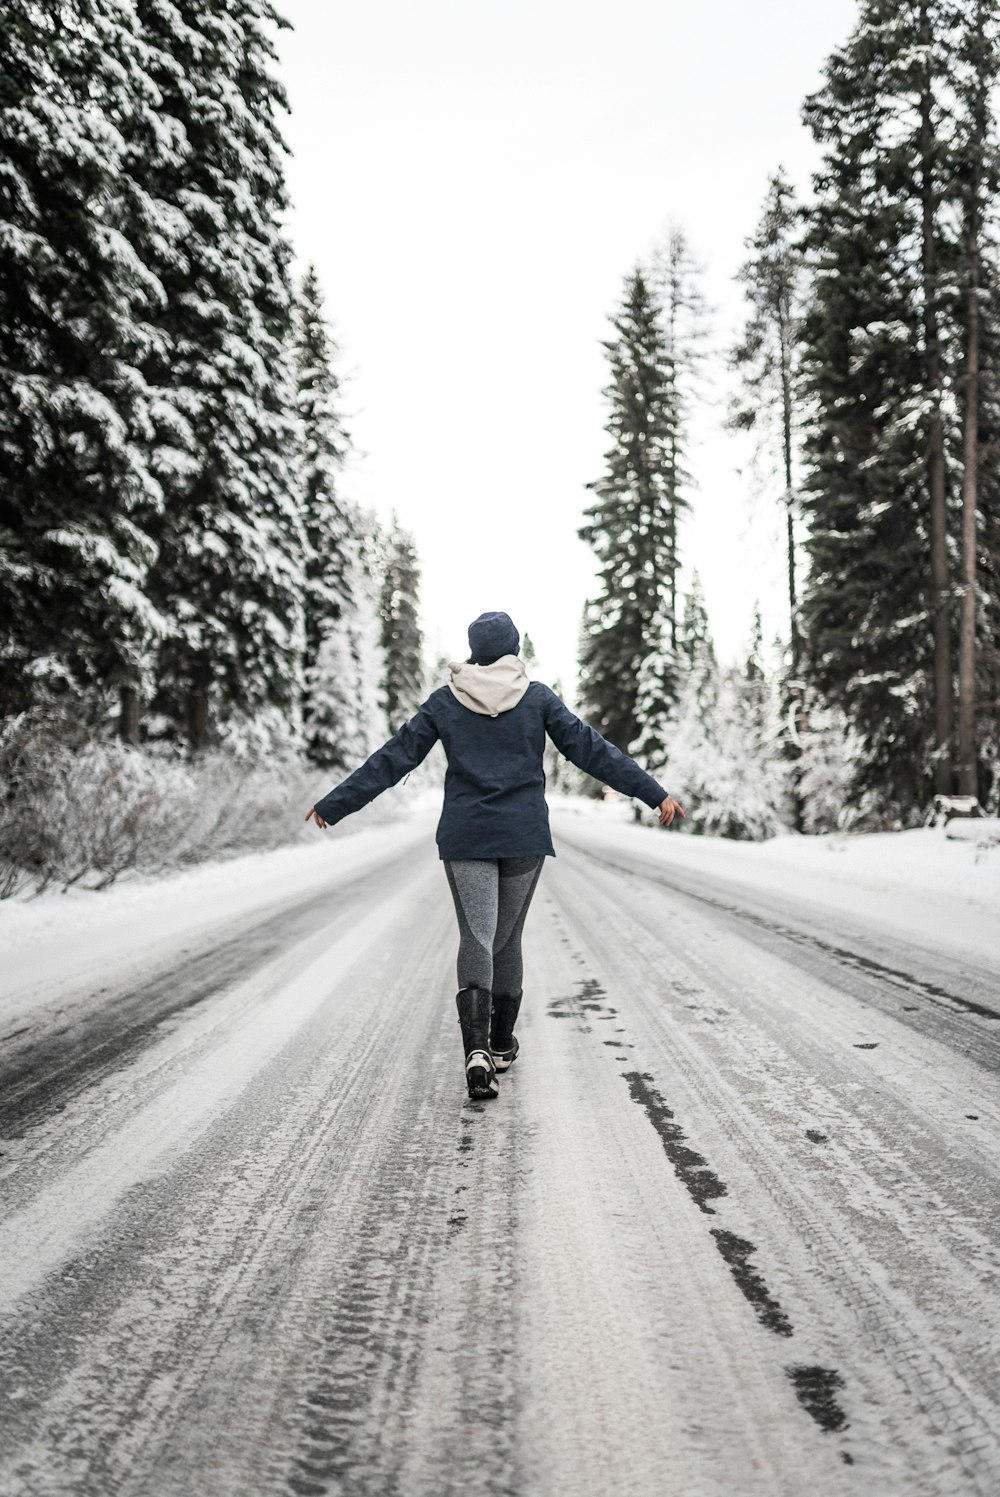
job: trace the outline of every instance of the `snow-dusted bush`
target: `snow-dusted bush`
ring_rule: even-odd
[[[687,811],[686,831],[746,840],[763,840],[777,834],[787,824],[788,764],[784,758],[774,712],[761,684],[761,698],[758,702],[745,677],[736,669],[721,673],[708,701],[703,693],[686,686],[682,693],[664,764],[656,769],[656,777]]]
[[[219,750],[190,761],[172,753],[151,752],[101,740],[80,741],[71,724],[57,715],[23,714],[0,723],[0,777],[4,795],[0,810],[0,898],[53,885],[63,888],[79,883],[100,889],[128,870],[151,873],[209,858],[276,846],[301,834],[304,810],[316,796],[316,775],[293,754],[272,752],[261,759]]]
[[[807,702],[800,734],[801,756],[799,761],[798,782],[802,805],[803,829],[808,833],[870,829],[881,829],[874,792],[858,795],[856,789],[858,767],[863,758],[863,743],[859,734],[851,728],[843,712],[839,708],[822,706],[814,700]]]

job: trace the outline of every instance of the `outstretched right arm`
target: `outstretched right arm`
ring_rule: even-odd
[[[305,819],[314,819],[321,829],[336,823],[369,803],[422,762],[440,736],[432,715],[424,702],[413,717],[362,765],[312,807]]]

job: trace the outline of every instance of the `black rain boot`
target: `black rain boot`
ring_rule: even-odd
[[[513,1062],[519,1051],[519,1042],[512,1032],[519,1010],[522,994],[512,995],[493,995],[493,999],[490,1040],[490,1049],[497,1072],[505,1072]]]
[[[475,1099],[495,1098],[499,1093],[496,1070],[490,1048],[491,992],[471,985],[459,991],[456,999],[466,1060],[466,1077],[469,1097]]]

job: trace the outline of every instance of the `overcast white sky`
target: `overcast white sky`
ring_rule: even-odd
[[[416,537],[423,568],[422,612],[431,653],[463,656],[468,621],[484,609],[505,609],[537,645],[541,679],[559,679],[571,699],[581,607],[593,587],[593,554],[576,538],[589,482],[602,470],[605,368],[601,343],[625,273],[678,222],[705,265],[705,291],[715,307],[715,344],[724,349],[740,321],[740,295],[733,282],[771,170],[781,163],[804,189],[817,156],[799,113],[830,49],[848,36],[856,0],[614,0],[278,0],[294,27],[280,42],[292,113],[286,124],[295,245],[302,261],[315,260],[344,356],[351,426],[362,455],[348,474],[349,492],[387,517],[393,507]],[[691,463],[698,484],[682,537],[684,569],[702,574],[717,642],[725,656],[739,652],[758,598],[770,633],[785,626],[781,514],[738,470],[748,456],[742,441],[721,431],[722,407],[700,416]]]

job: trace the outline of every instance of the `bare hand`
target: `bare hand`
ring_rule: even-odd
[[[669,827],[673,822],[675,815],[679,815],[682,819],[686,819],[686,813],[678,802],[669,796],[658,807],[660,826]]]
[[[305,820],[307,822],[311,819],[315,820],[317,827],[321,830],[327,829],[327,824],[313,806],[307,813]]]

